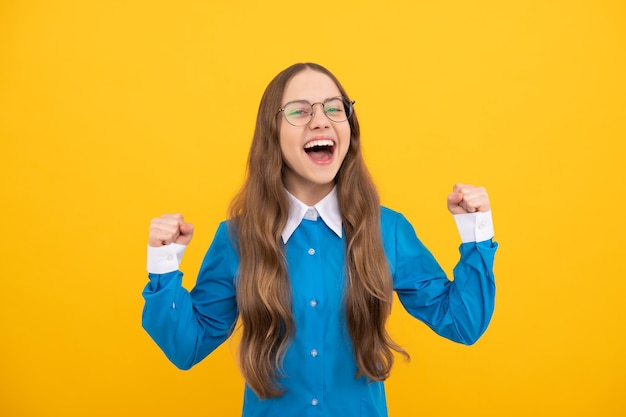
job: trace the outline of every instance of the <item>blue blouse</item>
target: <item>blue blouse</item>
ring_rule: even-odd
[[[345,242],[320,219],[303,220],[285,245],[287,264],[293,295],[292,301],[296,333],[284,360],[284,377],[278,381],[286,391],[280,398],[260,399],[246,385],[242,417],[299,417],[308,416],[375,417],[388,416],[383,382],[372,382],[365,377],[355,378],[357,369],[347,328],[342,300],[345,283],[344,262]],[[485,331],[493,314],[495,291],[493,265],[497,244],[491,241],[464,243],[460,246],[461,259],[454,269],[454,281],[450,281],[431,254],[418,239],[413,228],[403,215],[386,208],[381,208],[381,219],[383,242],[397,294],[406,311],[442,336],[462,344],[473,344]],[[178,271],[162,274],[149,274],[149,281],[144,291],[143,326],[171,361],[180,369],[188,369],[203,359],[228,338],[233,330],[238,314],[235,292],[235,278],[238,267],[238,256],[229,238],[227,223],[222,222],[202,263],[195,287],[190,293],[182,287],[182,272]]]

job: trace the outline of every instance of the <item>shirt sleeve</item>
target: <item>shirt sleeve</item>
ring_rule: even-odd
[[[178,270],[184,253],[187,246],[179,244],[171,244],[166,246],[156,247],[148,246],[147,261],[147,269],[149,273],[158,274],[164,274]]]
[[[482,242],[493,238],[494,234],[494,230],[492,218],[492,213],[490,210],[486,212],[479,212],[455,215],[453,216],[460,234],[462,243],[475,242]]]
[[[163,351],[170,361],[181,369],[188,369],[203,359],[228,338],[232,332],[238,315],[235,288],[235,277],[238,265],[238,259],[229,239],[226,223],[222,223],[219,227],[212,243],[205,256],[194,288],[189,292],[182,285],[183,273],[179,270],[160,273],[149,272],[149,281],[142,294],[145,301],[142,317],[143,327]]]
[[[477,242],[468,242],[460,245],[460,259],[454,269],[454,280],[450,281],[433,256],[417,237],[412,226],[403,216],[398,214],[395,219],[393,238],[385,242],[394,281],[394,287],[403,306],[410,314],[423,322],[438,334],[456,342],[470,345],[475,343],[487,328],[493,313],[495,301],[495,284],[493,272],[493,265],[497,244],[490,239]]]

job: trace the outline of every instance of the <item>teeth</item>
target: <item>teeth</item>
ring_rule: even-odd
[[[313,141],[306,143],[304,147],[305,149],[309,149],[315,147],[329,146],[333,146],[334,145],[333,141],[329,140],[313,140]]]

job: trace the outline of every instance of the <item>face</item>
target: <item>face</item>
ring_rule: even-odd
[[[332,190],[337,173],[347,153],[350,143],[350,126],[348,121],[338,122],[331,121],[324,113],[321,104],[315,104],[314,109],[314,116],[306,126],[293,126],[286,121],[283,115],[280,116],[280,145],[285,167],[285,185],[288,191],[305,203],[311,205],[315,204]],[[322,103],[328,99],[342,95],[337,86],[327,75],[313,70],[307,69],[297,74],[287,83],[283,96],[282,104],[298,100],[304,100],[310,103]]]

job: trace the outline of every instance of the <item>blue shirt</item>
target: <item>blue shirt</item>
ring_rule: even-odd
[[[305,217],[293,231],[284,246],[293,294],[292,302],[296,333],[284,360],[284,376],[279,382],[287,391],[279,398],[260,400],[251,389],[245,387],[243,417],[300,417],[307,416],[376,417],[387,416],[384,383],[371,381],[364,377],[356,378],[357,369],[347,328],[342,300],[345,283],[344,262],[345,241],[320,218],[311,221]],[[490,240],[464,243],[460,247],[461,258],[454,270],[454,281],[450,281],[433,257],[416,236],[413,228],[403,215],[386,208],[381,208],[381,225],[384,248],[398,297],[405,309],[440,335],[458,343],[473,344],[486,329],[493,313],[495,292],[492,268],[497,245]],[[195,287],[190,293],[182,287],[182,273],[178,271],[161,274],[149,273],[150,280],[143,293],[145,299],[143,326],[172,362],[181,369],[188,369],[203,359],[228,338],[234,327],[238,314],[235,292],[235,277],[239,263],[237,254],[229,238],[227,223],[223,221],[218,229],[201,267]]]

